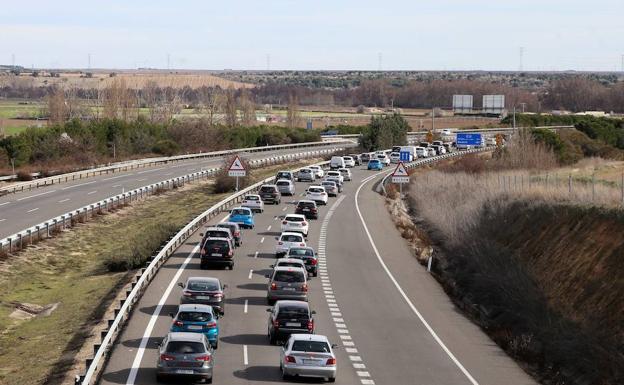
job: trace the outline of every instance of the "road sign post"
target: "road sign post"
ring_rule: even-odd
[[[400,191],[400,195],[402,198],[402,185],[405,183],[409,183],[409,175],[406,168],[402,162],[400,162],[392,174],[392,183],[399,184]]]
[[[228,169],[228,175],[232,177],[236,177],[236,191],[240,190],[239,189],[239,177],[243,177],[246,176],[246,170],[240,159],[238,155],[237,155],[232,162],[229,168]]]

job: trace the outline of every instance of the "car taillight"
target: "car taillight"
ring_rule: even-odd
[[[236,237],[240,236],[240,231],[235,231],[234,234],[235,238]]]
[[[230,250],[228,253],[228,257],[229,255],[231,257],[233,254],[232,250],[231,252]]]
[[[283,221],[282,223],[283,225],[287,225],[289,223],[287,221]]]
[[[215,298],[222,298],[223,296],[223,294],[219,293],[215,293],[217,294],[210,294]]]
[[[317,265],[317,260],[315,259],[311,259],[311,265]]]
[[[174,321],[174,325],[180,327],[182,327],[184,325],[183,322],[179,321]]]
[[[305,243],[300,243],[300,246],[305,247]]]
[[[161,360],[164,361],[174,361],[175,359],[175,357],[165,354],[161,354],[160,357]]]
[[[291,356],[285,356],[285,362],[290,363],[296,363],[296,361],[295,357]]]
[[[183,295],[186,297],[191,297],[193,294],[192,293],[187,291],[183,291]]]
[[[283,242],[279,241],[278,244],[279,245],[283,245]]]
[[[206,253],[204,249],[202,249],[200,251],[200,255],[202,256],[206,254],[204,253]]]
[[[216,322],[212,321],[214,322],[209,322],[209,323],[205,325],[205,328],[209,329],[211,328],[215,328],[217,326]]]
[[[203,355],[205,356],[200,356],[195,358],[196,361],[200,361],[209,362],[211,360],[211,356],[209,355]]]
[[[321,195],[326,195],[326,193],[324,192],[322,192]]]
[[[326,365],[336,365],[336,359],[334,358],[331,358],[327,359]]]
[[[279,328],[279,321],[275,320],[273,322],[273,327],[275,328]]]
[[[271,283],[271,290],[276,290],[277,288],[277,287],[276,283],[272,282],[274,283]]]
[[[313,320],[309,320],[307,324],[307,328],[309,331],[313,331],[314,327],[314,322]]]
[[[302,224],[302,226],[306,226],[307,224],[307,222],[303,221]]]
[[[304,283],[301,287],[301,291],[306,292],[308,291],[308,287],[307,284]]]

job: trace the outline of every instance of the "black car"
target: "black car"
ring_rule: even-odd
[[[268,321],[268,329],[267,334],[271,344],[275,344],[279,341],[287,339],[291,334],[314,333],[314,321],[313,316],[316,311],[310,311],[308,303],[303,301],[281,300],[275,303],[274,307],[266,310],[270,313]]]
[[[306,219],[318,219],[318,211],[317,207],[316,202],[309,200],[300,200],[297,204],[295,210],[295,214],[300,214],[305,215]]]
[[[268,203],[279,204],[281,201],[281,195],[277,186],[275,185],[263,185],[260,189],[259,194],[263,202]]]
[[[234,255],[233,246],[230,240],[226,238],[205,238],[202,242],[200,253],[201,260],[200,264],[200,268],[204,269],[209,267],[211,265],[217,265],[226,266],[232,269],[234,265]]]
[[[288,252],[285,256],[285,258],[292,258],[301,259],[305,263],[305,267],[308,274],[316,278],[318,274],[318,257],[313,248],[309,247],[291,247]]]
[[[235,241],[235,246],[237,247],[241,245],[242,245],[242,237],[239,224],[238,223],[230,222],[223,222],[217,224],[216,227],[228,228],[233,236]]]

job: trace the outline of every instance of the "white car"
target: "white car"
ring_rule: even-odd
[[[381,161],[384,166],[386,166],[390,165],[390,160],[388,156],[384,153],[385,154],[378,154],[377,153],[376,158]]]
[[[342,168],[338,170],[345,181],[351,181],[352,179],[352,175],[349,169],[345,168]]]
[[[326,205],[328,200],[328,195],[325,190],[326,189],[322,186],[317,185],[313,185],[308,187],[305,194],[305,199],[312,200],[316,202],[317,204],[321,204]]]
[[[426,149],[428,153],[429,158],[430,157],[435,157],[437,155],[436,151],[433,147],[429,147]]]
[[[355,167],[355,160],[350,156],[344,156],[343,158],[345,163],[345,167]]]
[[[241,205],[243,207],[249,208],[253,211],[260,212],[262,213],[264,210],[264,203],[261,198],[260,195],[254,194],[249,194],[245,196],[243,201]]]
[[[400,153],[396,152],[392,152],[390,155],[390,159],[391,163],[392,163],[396,164],[400,162]]]
[[[330,344],[326,336],[306,333],[307,334],[291,334],[287,341],[280,351],[280,369],[284,380],[288,380],[293,376],[299,376],[303,377],[308,376],[321,378],[330,382],[335,382],[337,373],[337,359],[332,349],[338,346]]]
[[[330,171],[326,173],[329,180],[329,177],[337,177],[338,180],[341,184],[344,183],[344,178],[342,174],[338,171]],[[343,166],[342,168],[344,168]]]
[[[449,136],[453,135],[452,134],[452,131],[449,129],[443,129],[442,131],[442,135]]]
[[[307,181],[313,181],[316,179],[316,175],[314,171],[312,169],[308,168],[303,168],[297,172],[297,180],[298,182]]]
[[[307,271],[306,270],[305,262],[301,259],[295,258],[290,258],[284,257],[286,258],[279,258],[276,262],[275,264],[269,266],[274,269],[278,267],[290,267],[299,268],[303,270],[303,271]]]
[[[305,240],[303,234],[294,232],[284,232],[278,237],[276,237],[276,249],[275,253],[276,257],[279,257],[285,255],[291,247],[305,247],[306,245]]]
[[[281,228],[281,232],[297,232],[302,233],[306,238],[309,230],[309,225],[304,215],[298,214],[287,214],[282,221]]]
[[[424,158],[428,157],[428,152],[426,148],[424,147],[416,147],[416,154],[418,158]]]
[[[316,176],[316,178],[323,178],[325,174],[324,170],[319,166],[315,165],[311,166],[308,167],[308,168],[314,171]]]

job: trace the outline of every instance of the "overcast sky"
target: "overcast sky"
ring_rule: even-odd
[[[270,57],[270,69],[327,70],[360,69],[377,70],[380,56],[383,70],[518,70],[520,66],[520,47],[524,47],[523,66],[525,70],[620,70],[624,51],[624,0],[497,0],[391,0],[379,1],[357,0],[258,0],[199,1],[183,0],[32,1],[24,2],[3,0],[0,6],[0,64],[10,64],[14,53],[16,64],[28,67],[87,68],[89,52],[93,68],[166,68],[169,53],[171,68],[192,69],[267,69],[267,57]]]

